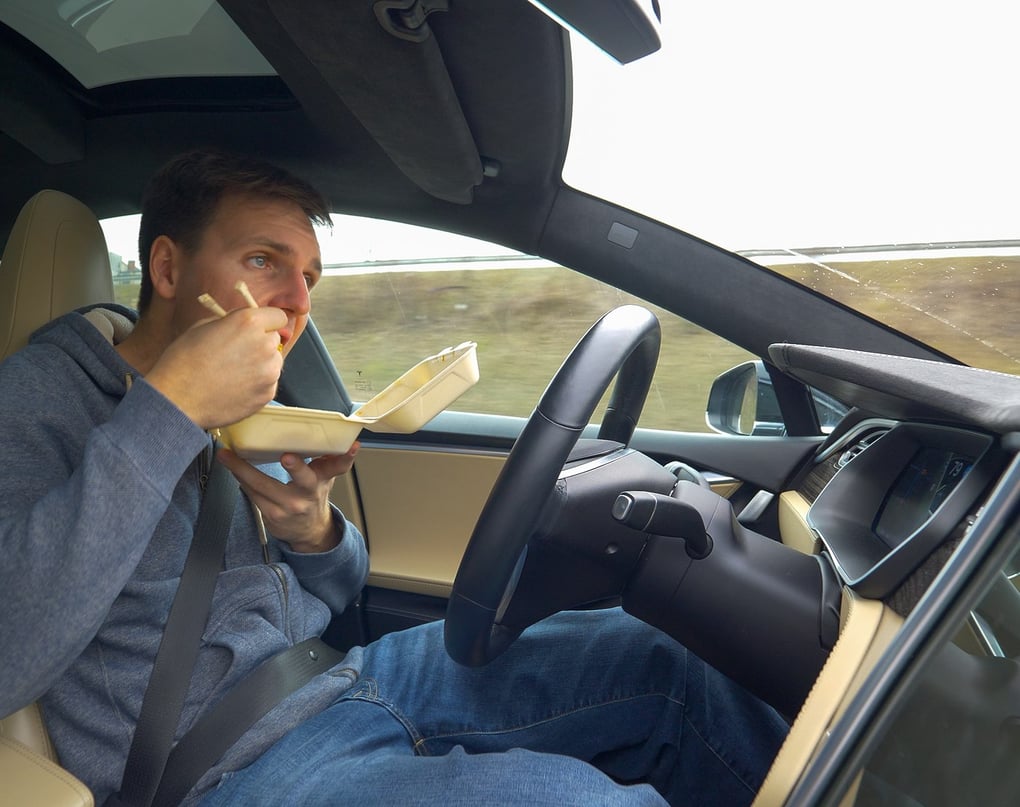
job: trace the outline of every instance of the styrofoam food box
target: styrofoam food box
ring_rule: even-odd
[[[277,461],[282,453],[296,453],[306,457],[346,453],[363,428],[386,433],[411,433],[419,429],[478,381],[477,343],[465,342],[457,346],[446,349],[421,361],[350,415],[345,415],[332,411],[270,405],[233,425],[219,429],[219,436],[224,445],[252,463]]]

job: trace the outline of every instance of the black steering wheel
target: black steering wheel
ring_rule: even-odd
[[[481,513],[463,557],[450,596],[445,625],[445,646],[452,659],[467,666],[481,666],[498,657],[520,634],[524,628],[503,626],[499,621],[513,595],[523,562],[528,539],[571,451],[615,375],[617,379],[598,437],[629,444],[645,401],[657,361],[661,338],[658,320],[649,310],[630,304],[611,311],[594,324],[573,349],[551,381],[511,451]]]

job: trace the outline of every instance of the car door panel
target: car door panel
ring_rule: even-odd
[[[359,453],[357,460],[357,479],[371,560],[369,583],[377,587],[447,598],[463,553],[486,498],[503,464],[504,457],[490,451],[445,450],[366,444]]]
[[[473,527],[524,419],[445,412],[413,435],[377,435],[364,431],[352,478],[334,487],[334,500],[365,533],[371,556],[370,585],[387,590],[436,597],[447,597]],[[681,460],[708,471],[715,490],[726,497],[741,489],[733,504],[737,510],[759,489],[777,493],[818,441],[804,438],[755,438],[637,430],[632,445],[662,462]],[[593,437],[597,427],[585,431]]]

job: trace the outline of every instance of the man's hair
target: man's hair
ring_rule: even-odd
[[[213,150],[200,150],[179,155],[168,162],[151,178],[143,194],[139,241],[139,259],[142,275],[138,306],[139,312],[144,313],[152,299],[153,290],[148,264],[152,243],[161,235],[167,236],[189,253],[198,249],[205,230],[212,221],[221,200],[231,195],[292,202],[298,205],[314,225],[331,226],[329,205],[321,194],[309,184],[277,166],[256,158]]]

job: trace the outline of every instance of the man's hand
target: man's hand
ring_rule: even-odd
[[[335,477],[350,471],[360,444],[355,442],[346,454],[320,457],[306,464],[299,455],[282,454],[281,463],[291,476],[291,481],[285,484],[263,473],[227,449],[221,449],[217,457],[237,478],[242,489],[262,513],[268,531],[276,538],[287,542],[294,552],[324,552],[336,546],[342,538],[335,526],[328,499]]]
[[[267,307],[255,309],[246,307],[235,310],[221,318],[200,321],[184,332],[169,345],[146,375],[146,380],[175,404],[202,429],[210,429],[235,423],[269,403],[275,394],[283,364],[278,330],[287,326],[287,314],[279,308]]]

